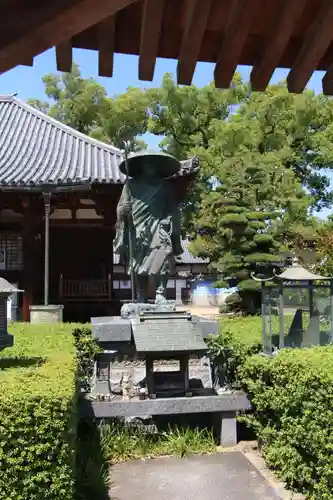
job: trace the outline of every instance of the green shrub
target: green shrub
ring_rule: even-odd
[[[74,500],[105,500],[108,496],[109,465],[103,451],[103,447],[101,441],[101,430],[96,421],[88,417],[79,419],[77,430],[76,465],[76,475]],[[92,333],[89,327],[82,326],[73,330],[74,343],[76,351],[77,373],[77,381],[80,388],[85,392],[91,390],[91,377],[93,376],[95,360],[95,354],[101,350],[96,342],[92,337]]]
[[[78,380],[82,388],[87,392],[90,388],[90,382],[94,372],[95,354],[101,351],[96,340],[92,338],[92,333],[91,328],[83,327],[73,329],[74,344],[76,350],[77,372]]]
[[[212,337],[209,342],[209,354],[218,365],[225,370],[225,380],[227,384],[235,387],[239,386],[239,382],[237,378],[237,369],[242,366],[248,357],[253,356],[261,351],[261,317],[249,317],[245,318],[239,317],[232,318],[221,318],[221,333],[217,336]]]
[[[223,311],[228,312],[236,312],[240,310],[241,301],[241,297],[239,293],[235,292],[226,297],[225,302],[220,308],[220,312],[224,313],[223,312]]]
[[[308,499],[319,500],[328,500],[333,498],[333,359],[333,346],[306,349],[283,350],[274,359],[268,359],[261,356],[248,357],[243,368],[239,369],[239,379],[242,387],[250,396],[253,409],[252,414],[245,417],[245,421],[255,430],[268,465],[277,471],[290,487],[306,494]]]
[[[73,325],[42,325],[16,324],[10,327],[10,331],[15,337],[13,348],[5,349],[0,354],[0,498],[4,500],[73,500],[76,434],[76,415],[77,411],[75,378],[76,372],[75,350],[71,333]]]

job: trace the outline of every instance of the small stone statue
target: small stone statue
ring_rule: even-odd
[[[153,280],[156,291],[155,304],[162,304],[166,302],[165,293],[168,276],[173,272],[174,256],[182,253],[180,234],[180,211],[178,202],[175,196],[173,187],[168,179],[180,170],[180,162],[171,156],[163,153],[152,153],[142,152],[129,157],[127,164],[128,172],[126,172],[126,161],[122,162],[119,168],[123,173],[128,174],[129,178],[123,189],[117,208],[117,219],[115,245],[115,252],[119,254],[121,262],[126,265],[129,273],[133,270],[137,301],[143,303],[147,302],[149,295],[149,280]],[[129,243],[130,234],[132,246],[132,263],[130,258]]]
[[[132,381],[131,374],[128,372],[124,372],[122,375],[120,383],[122,390],[123,399],[130,399],[132,386]]]

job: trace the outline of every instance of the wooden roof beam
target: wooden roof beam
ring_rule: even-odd
[[[33,67],[34,58],[32,57],[27,57],[23,60],[25,61],[21,61],[21,65],[31,67]]]
[[[288,89],[290,92],[299,93],[303,91],[312,75],[316,69],[320,60],[325,53],[331,42],[332,38],[333,10],[333,4],[332,0],[327,0],[320,10],[317,16],[307,31],[301,49],[291,70],[288,75],[287,80]]]
[[[255,63],[251,72],[250,79],[252,90],[259,91],[265,90],[273,74],[275,69],[278,65],[291,37],[296,21],[298,20],[306,4],[305,0],[283,0],[279,14],[274,24],[274,30],[271,37],[266,44],[263,52],[259,60]]]
[[[37,17],[35,9],[31,9],[31,19],[26,20],[26,28],[18,39],[5,45],[0,48],[0,71],[4,72],[18,65],[27,57],[33,57],[41,53],[70,39],[75,35],[87,29],[128,6],[137,0],[78,0],[74,2],[69,0],[65,5],[62,1],[63,7],[46,22],[40,22],[41,17],[48,18],[47,14],[50,8],[50,2],[44,2],[44,6],[40,8]]]
[[[182,40],[177,67],[177,78],[178,84],[189,85],[192,83],[193,76],[199,56],[203,38],[205,33],[212,4],[212,0],[187,0],[186,17]]]
[[[113,75],[114,56],[115,36],[115,16],[111,16],[99,23],[98,27],[99,49],[99,76],[110,77]]]
[[[153,80],[156,61],[158,51],[165,5],[165,0],[144,0],[143,7],[143,11],[141,27],[141,36],[139,62],[139,80],[151,81]]]
[[[222,42],[218,56],[214,74],[216,87],[221,88],[228,88],[236,70],[243,48],[252,25],[253,20],[257,10],[256,7],[260,4],[259,0],[234,0],[232,3],[233,6],[230,12],[229,20]]]
[[[56,46],[56,57],[57,67],[58,71],[67,72],[67,73],[71,72],[72,68],[73,61],[72,52],[72,45],[71,40],[68,40]]]

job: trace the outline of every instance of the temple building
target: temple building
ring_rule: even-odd
[[[17,300],[18,319],[29,320],[30,305],[43,304],[45,289],[45,267],[48,266],[47,291],[49,304],[64,304],[64,320],[88,321],[92,315],[117,314],[123,301],[131,298],[130,280],[113,251],[114,226],[116,221],[116,207],[125,177],[118,169],[123,154],[116,148],[79,133],[37,110],[13,96],[0,96],[0,275],[26,292]],[[188,242],[183,242],[184,253],[177,258],[175,276],[169,278],[167,296],[179,302],[189,302],[195,276],[207,276],[207,260],[194,257],[187,249]],[[184,196],[189,183],[195,179],[198,163],[195,158],[182,162],[182,169],[175,179],[171,179],[179,196]],[[45,245],[45,198],[47,194],[50,205],[48,245]],[[45,264],[45,246],[49,247]]]

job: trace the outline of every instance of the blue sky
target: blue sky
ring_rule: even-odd
[[[98,77],[98,56],[96,51],[74,49],[73,60],[79,64],[84,77],[93,77],[105,87],[109,95],[122,93],[130,86],[145,88],[160,86],[165,72],[176,73],[176,61],[172,60],[160,59],[156,63],[154,79],[152,82],[143,82],[138,80],[138,56],[133,56],[116,54],[114,62],[114,76],[110,78]],[[0,76],[0,94],[10,94],[17,93],[20,99],[25,100],[32,98],[44,98],[44,87],[41,79],[47,73],[56,73],[56,63],[55,50],[51,49],[35,58],[33,67],[20,66]],[[196,86],[200,87],[210,83],[213,79],[214,65],[209,63],[198,63],[195,72],[193,82]],[[322,90],[321,81],[323,76],[323,72],[315,72],[307,86],[319,94]],[[286,78],[288,71],[280,69],[274,72],[271,82],[276,82]],[[150,135],[144,139],[151,148],[155,148],[161,140],[157,137]],[[251,68],[240,66],[238,70],[244,79],[248,80]],[[327,215],[322,212],[321,216]]]
[[[97,52],[93,51],[74,49],[73,59],[79,64],[84,77],[93,77],[105,87],[110,95],[124,92],[129,85],[143,88],[160,85],[164,74],[170,72],[176,74],[176,61],[163,59],[157,61],[153,82],[143,82],[138,80],[138,57],[115,54],[114,78],[103,78],[98,76],[98,63]],[[41,79],[44,74],[51,72],[56,72],[56,65],[55,50],[51,49],[35,58],[33,68],[20,66],[0,76],[0,93],[5,94],[17,92],[19,97],[24,100],[31,97],[42,98],[44,94],[44,88]],[[198,86],[203,86],[212,81],[214,65],[209,63],[198,63],[194,76],[193,83]],[[317,92],[321,92],[321,79],[324,73],[316,72],[307,86]],[[287,77],[287,70],[278,70],[273,74],[272,83]],[[252,68],[241,66],[237,69],[242,75],[247,80]]]

